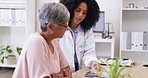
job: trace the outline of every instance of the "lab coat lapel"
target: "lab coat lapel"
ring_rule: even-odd
[[[77,44],[83,41],[84,39],[84,33],[85,32],[82,31],[78,32],[78,33],[76,41]]]
[[[73,39],[70,31],[68,29],[65,33],[65,34],[71,41],[73,44]]]

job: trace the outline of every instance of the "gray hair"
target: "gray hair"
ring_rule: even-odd
[[[48,22],[49,23],[54,24],[58,25],[56,24],[63,24],[68,22],[70,18],[69,10],[68,12],[67,8],[62,4],[60,3],[46,3],[42,5],[40,10],[39,11],[39,18],[41,29],[42,31],[46,31],[47,27]]]

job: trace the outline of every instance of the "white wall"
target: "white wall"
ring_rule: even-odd
[[[39,23],[38,20],[39,22],[38,17],[38,11],[41,6],[43,3],[52,2],[59,2],[59,0],[36,0],[36,30],[37,30],[41,29],[39,27]]]
[[[114,37],[115,35],[115,56],[118,56],[119,50],[119,42],[120,32],[119,34],[120,28],[120,18],[121,4],[121,0],[96,0],[98,3],[100,7],[100,9],[105,11],[105,22],[108,22],[113,23],[113,26],[115,33]],[[59,2],[59,0],[37,0],[36,3],[36,10],[38,10],[42,3],[49,2]],[[38,25],[38,23],[35,24]],[[38,21],[37,19],[36,21]]]
[[[59,0],[36,0],[37,2],[36,1],[37,7],[38,9],[41,5],[41,4],[49,2],[59,2]]]
[[[115,33],[114,37],[115,35],[115,56],[118,56],[119,51],[119,47],[120,33],[120,18],[121,4],[121,0],[97,0],[98,4],[100,5],[100,9],[105,11],[105,22],[108,22],[113,23],[113,27],[114,29]]]
[[[36,11],[35,13],[35,0],[29,0],[31,1],[27,1],[27,23],[26,32],[26,36],[27,38],[30,34],[35,32],[35,19],[36,19],[34,15],[35,15]]]

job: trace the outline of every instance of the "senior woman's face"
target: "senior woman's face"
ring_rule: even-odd
[[[81,2],[79,5],[74,11],[73,23],[75,23],[77,25],[81,23],[85,18],[87,13],[87,4],[85,2]]]
[[[68,26],[68,23],[64,23],[66,24],[57,24],[57,26],[55,28],[55,34],[57,37],[58,38],[62,38]]]

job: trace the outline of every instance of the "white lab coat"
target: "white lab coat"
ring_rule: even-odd
[[[76,42],[76,51],[78,59],[80,69],[82,66],[82,61],[85,65],[86,66],[90,66],[92,60],[93,61],[98,61],[96,56],[95,47],[94,36],[92,30],[93,29],[89,30],[87,32],[86,31],[84,36],[84,31],[80,30],[77,35]],[[67,30],[64,35],[59,41],[59,43],[64,55],[65,55],[66,58],[69,63],[71,70],[74,72],[75,67],[74,62],[74,42],[71,34],[69,30]]]

